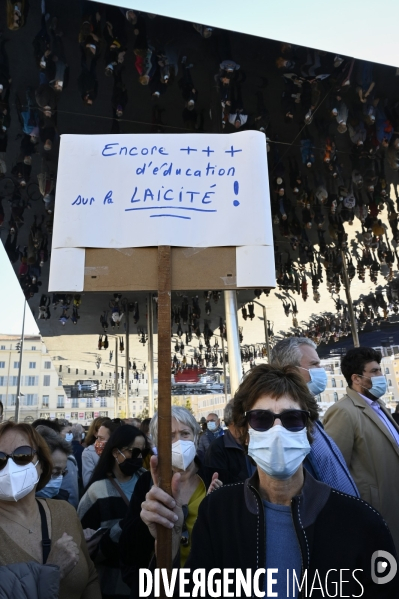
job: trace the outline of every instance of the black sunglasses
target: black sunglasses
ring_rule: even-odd
[[[272,428],[276,419],[280,419],[282,426],[292,432],[297,432],[303,429],[306,425],[310,416],[309,412],[304,410],[290,409],[277,414],[272,412],[269,410],[260,410],[252,410],[245,413],[248,423],[254,430],[261,431],[266,431]]]
[[[5,467],[10,457],[16,465],[22,466],[26,465],[33,461],[33,459],[37,451],[32,448],[28,446],[22,446],[15,449],[11,454],[7,454],[3,452],[0,452],[0,471]]]
[[[129,451],[131,454],[131,458],[134,459],[138,458],[140,456],[144,459],[146,458],[149,453],[150,450],[148,449],[132,448],[126,447],[121,450],[118,450],[122,452]]]

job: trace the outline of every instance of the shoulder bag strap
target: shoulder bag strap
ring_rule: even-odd
[[[129,507],[130,503],[127,497],[121,488],[117,483],[111,474],[109,474],[107,475],[108,479],[118,492],[121,496],[125,503],[126,503]]]
[[[46,514],[43,506],[40,501],[37,500],[41,520],[42,538],[43,565],[46,564],[51,548],[51,539],[49,539],[47,520]]]

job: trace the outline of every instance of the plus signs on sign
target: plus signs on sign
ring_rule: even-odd
[[[208,158],[210,155],[210,153],[214,153],[214,150],[211,150],[209,146],[206,148],[208,149],[202,150],[202,152],[207,153]]]
[[[230,149],[231,150],[226,150],[225,153],[230,153],[232,157],[233,157],[236,152],[240,152],[243,150],[241,149],[234,149],[232,145]]]
[[[196,152],[198,150],[193,148],[187,147],[187,148],[183,148],[179,150],[182,151],[187,151],[188,155],[190,154],[190,151]]]

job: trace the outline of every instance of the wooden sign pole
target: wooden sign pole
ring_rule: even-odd
[[[160,487],[171,496],[171,478],[172,474],[171,457],[171,250],[170,246],[158,246],[158,253],[158,447],[159,463],[158,467]],[[157,535],[157,568],[167,568],[170,578],[172,566],[172,531],[162,526],[158,526]],[[166,598],[162,583],[160,596]]]

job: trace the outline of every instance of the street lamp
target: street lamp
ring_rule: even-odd
[[[118,381],[118,346],[119,336],[111,334],[107,334],[110,338],[111,336],[115,338],[115,360],[114,373],[115,383],[114,396],[115,394],[114,401],[114,416],[115,418],[118,411],[118,386],[119,388]]]
[[[268,363],[270,363],[270,348],[269,337],[267,319],[266,306],[265,306],[261,303],[255,300],[253,300],[253,302],[262,307],[263,311],[264,325],[265,332],[266,348]]]
[[[21,392],[20,394],[21,382],[22,362],[23,356],[24,336],[25,316],[26,306],[27,302],[25,297],[24,302],[23,318],[22,329],[22,333],[20,347],[17,349],[20,354],[19,367],[18,373],[17,392],[16,397],[15,414],[14,418],[16,423],[20,422],[19,421],[20,400]]]

